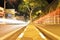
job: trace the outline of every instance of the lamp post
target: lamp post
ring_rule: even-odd
[[[4,12],[6,8],[6,0],[4,0]],[[5,19],[5,15],[4,13],[4,17]]]
[[[6,7],[6,0],[4,0],[4,10]]]

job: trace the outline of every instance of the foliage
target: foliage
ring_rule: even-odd
[[[23,0],[23,3],[19,5],[18,10],[19,8],[19,11],[31,13],[32,13],[32,16],[36,15],[37,16],[36,12],[39,12],[37,11],[42,10],[43,13],[44,6],[45,7],[49,4],[45,1],[47,0]],[[32,11],[33,12],[31,12],[31,11]]]
[[[21,4],[18,6],[18,10],[22,12],[27,12],[28,9],[27,8],[24,4]]]

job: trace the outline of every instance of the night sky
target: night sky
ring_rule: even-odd
[[[0,0],[0,6],[3,7],[4,7],[4,0]]]
[[[48,0],[46,1],[50,4],[53,0]]]
[[[0,6],[3,7],[4,7],[4,0],[0,0]],[[50,4],[53,0],[48,0],[46,1]]]

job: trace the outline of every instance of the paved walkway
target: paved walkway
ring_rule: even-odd
[[[28,25],[22,33],[18,36],[17,40],[47,40],[46,37],[35,27],[32,23]]]

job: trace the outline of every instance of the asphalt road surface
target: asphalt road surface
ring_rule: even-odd
[[[8,34],[18,29],[19,29],[23,28],[24,26],[21,27],[20,25],[12,25],[0,24],[0,38],[2,38]],[[22,30],[23,30],[24,29],[22,29]]]

